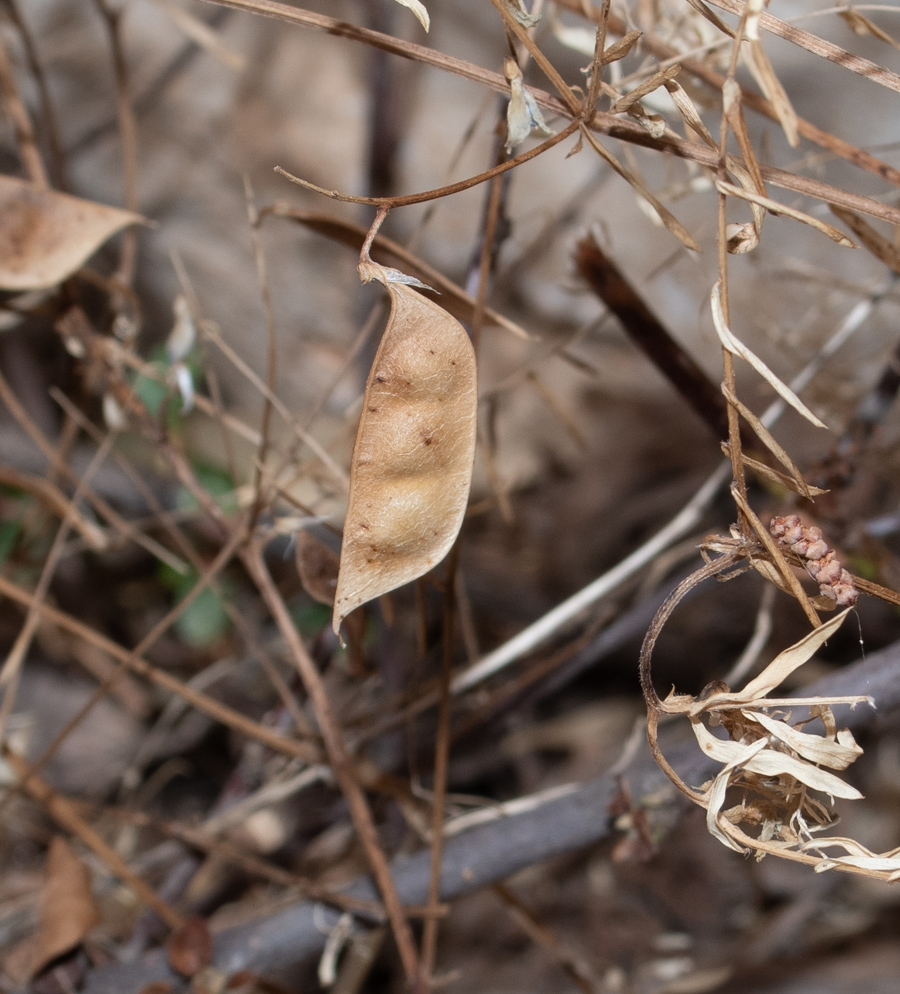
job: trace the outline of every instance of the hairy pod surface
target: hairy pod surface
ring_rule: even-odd
[[[333,621],[336,633],[343,618],[360,605],[425,574],[449,552],[461,526],[469,494],[475,450],[477,403],[477,381],[474,349],[464,327],[444,309],[403,283],[391,282],[384,271],[379,275],[391,296],[391,315],[368,378],[352,460],[349,504],[345,522]]]

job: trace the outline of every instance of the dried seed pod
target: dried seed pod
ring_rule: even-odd
[[[458,321],[437,305],[401,281],[402,276],[370,263],[360,266],[362,279],[379,279],[391,294],[391,315],[368,378],[352,461],[349,504],[345,524],[333,620],[336,633],[343,618],[358,606],[426,573],[448,553],[460,528],[468,498],[475,450],[477,400],[475,354],[469,337]]]

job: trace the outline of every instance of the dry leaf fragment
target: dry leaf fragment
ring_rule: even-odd
[[[510,86],[510,98],[507,110],[507,135],[506,149],[509,154],[534,131],[549,137],[555,133],[546,125],[541,112],[531,93],[524,86],[522,72],[513,58],[507,58],[505,62],[505,74]]]
[[[50,962],[75,947],[101,918],[94,901],[89,872],[62,836],[56,836],[50,842],[47,861],[47,879],[42,896],[41,911],[41,925],[31,966],[32,976],[38,973]]]
[[[430,17],[426,8],[419,0],[395,0],[401,5],[411,10],[427,32],[430,30]]]
[[[385,269],[369,262],[359,265],[362,280],[377,279],[385,285],[391,297],[391,315],[368,378],[352,461],[349,504],[345,524],[332,627],[337,633],[342,619],[357,607],[426,573],[448,553],[460,528],[467,503],[475,451],[477,400],[475,354],[465,328],[442,308],[403,283],[390,280]]]
[[[212,937],[206,922],[202,917],[195,916],[185,920],[183,924],[170,935],[166,943],[167,958],[172,969],[184,976],[191,977],[198,973],[212,961]]]
[[[37,186],[29,182],[9,176],[0,176],[0,289],[17,291],[50,288],[72,274],[109,238],[124,227],[145,220],[139,215]]]
[[[301,583],[308,594],[319,603],[334,605],[339,563],[339,559],[336,553],[321,541],[302,528],[297,534],[295,551],[296,563]]]

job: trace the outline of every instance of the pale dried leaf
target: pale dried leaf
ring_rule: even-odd
[[[430,28],[430,17],[426,8],[419,0],[396,0],[397,3],[411,10],[422,25],[424,29],[428,32]]]
[[[721,811],[731,779],[731,774],[733,767],[729,765],[716,776],[706,795],[707,819],[707,830],[724,845],[740,853],[746,853],[745,848],[739,845],[721,826]],[[763,747],[755,742],[750,748],[744,751],[749,755]]]
[[[36,974],[52,960],[75,947],[101,919],[94,900],[89,872],[63,837],[57,836],[51,840],[47,860],[47,879],[41,899],[41,923],[31,967],[32,975]]]
[[[8,176],[0,176],[0,289],[17,291],[48,288],[71,276],[106,240],[126,226],[144,221],[139,215],[40,187],[29,182]]]
[[[788,775],[807,786],[833,796],[848,799],[861,799],[860,792],[834,775],[788,753],[765,748],[767,741],[764,737],[751,744],[756,747],[761,742],[760,747],[754,751],[745,744],[716,738],[699,720],[692,720],[692,728],[702,751],[716,761],[768,777]]]
[[[758,38],[749,41],[749,48],[744,50],[746,64],[766,97],[773,106],[777,117],[791,146],[798,147],[799,137],[797,115]]]
[[[722,704],[750,704],[761,701],[773,690],[781,684],[795,670],[809,660],[812,656],[840,626],[851,609],[848,608],[810,632],[802,639],[782,652],[756,677],[748,683],[742,691],[713,694],[693,706],[691,714],[698,714],[706,710],[712,710]]]
[[[803,732],[764,713],[744,710],[742,712],[746,718],[761,725],[771,734],[783,742],[802,758],[814,763],[841,770],[848,768],[863,752],[847,729],[843,730],[850,736],[849,741],[838,742],[819,735]]]
[[[703,122],[698,110],[682,86],[674,80],[668,80],[665,84],[666,89],[671,97],[685,124],[711,148],[717,150],[718,146]]]
[[[744,223],[730,223],[726,225],[726,247],[729,254],[746,254],[754,250],[759,244],[759,237],[756,224],[752,222]]]
[[[826,428],[827,426],[810,411],[789,387],[785,384],[769,369],[767,365],[734,336],[726,323],[721,302],[720,286],[718,282],[714,285],[711,295],[712,312],[715,328],[724,347],[734,354],[739,356],[749,363],[776,391],[790,406],[817,427]]]
[[[449,552],[459,530],[467,502],[474,458],[477,403],[475,354],[470,339],[458,321],[434,303],[402,283],[388,282],[381,267],[360,264],[360,278],[378,279],[386,285],[392,301],[391,315],[368,378],[353,456],[348,510],[345,522],[333,621],[336,632],[343,618],[360,605],[426,573]]]
[[[748,190],[743,190],[729,183],[720,180],[715,183],[719,191],[742,199],[765,208],[775,215],[786,216],[799,221],[812,227],[824,234],[839,245],[849,248],[857,248],[856,244],[836,228],[810,215]]]
[[[727,78],[723,86],[723,108],[729,125],[734,133],[743,157],[746,169],[752,184],[744,182],[743,177],[739,176],[739,181],[747,188],[751,188],[760,195],[765,195],[766,190],[753,145],[747,130],[742,104],[742,90],[733,78]],[[757,222],[761,222],[761,218],[757,217]]]

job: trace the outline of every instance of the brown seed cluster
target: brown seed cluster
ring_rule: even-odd
[[[824,540],[820,529],[815,526],[805,526],[798,515],[772,517],[769,529],[778,544],[794,552],[804,560],[807,571],[818,583],[822,594],[834,600],[839,607],[848,607],[855,605],[858,599],[858,593],[852,576],[838,561],[835,553]]]

